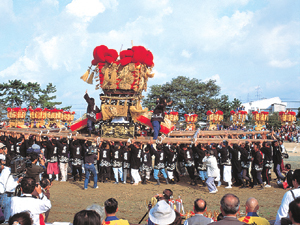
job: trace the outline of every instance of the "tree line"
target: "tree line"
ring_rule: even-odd
[[[221,88],[217,85],[215,80],[209,80],[205,82],[194,78],[190,78],[183,76],[178,76],[165,84],[159,85],[154,85],[150,86],[148,95],[144,98],[143,102],[143,106],[147,107],[150,109],[156,106],[156,99],[160,97],[165,97],[168,101],[172,100],[173,102],[171,108],[175,111],[177,111],[182,119],[185,113],[193,112],[198,115],[199,120],[206,120],[206,111],[216,109],[223,111],[224,115],[224,121],[228,122],[230,119],[230,111],[235,110],[239,107],[241,107],[241,101],[235,98],[233,101],[230,101],[228,95],[223,95],[219,96]]]
[[[1,114],[1,118],[6,115],[6,111],[7,107],[22,107],[28,108],[30,105],[33,109],[38,107],[43,108],[49,108],[57,107],[63,103],[55,101],[56,97],[55,93],[57,92],[56,86],[51,83],[48,83],[45,88],[42,88],[40,84],[36,82],[29,82],[25,83],[20,80],[14,79],[16,80],[10,80],[6,83],[0,83],[0,98]],[[69,106],[62,109],[66,110],[72,108]]]

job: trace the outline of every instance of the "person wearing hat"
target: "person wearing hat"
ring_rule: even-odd
[[[149,214],[149,218],[151,221],[153,223],[157,225],[165,225],[172,224],[174,221],[176,217],[176,213],[175,212],[167,202],[163,200],[159,201],[158,201],[156,205],[150,210]]]
[[[214,153],[212,150],[208,150],[208,151],[203,159],[203,163],[205,163],[207,168],[207,173],[208,179],[206,180],[206,184],[210,193],[215,193],[218,191],[214,182],[215,178],[218,176],[219,172],[219,170],[216,158],[215,159]]]

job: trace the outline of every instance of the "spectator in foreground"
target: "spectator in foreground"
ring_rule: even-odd
[[[289,217],[292,222],[292,224],[296,225],[300,225],[300,197],[297,198],[289,204]]]
[[[276,218],[275,225],[280,225],[281,223],[281,219],[285,217],[288,217],[289,203],[293,201],[296,198],[300,196],[300,169],[296,169],[294,172],[292,179],[293,185],[295,189],[287,191],[284,195],[280,206],[277,213]]]
[[[15,196],[11,198],[11,215],[22,212],[27,211],[31,212],[33,223],[35,225],[40,225],[40,214],[42,214],[49,210],[51,207],[51,203],[49,199],[42,193],[42,190],[40,185],[36,186],[36,182],[34,178],[28,177],[24,177],[21,182],[21,186],[22,196],[18,197],[19,196]],[[40,199],[34,198],[32,194],[35,190],[39,195]]]
[[[269,221],[266,219],[258,216],[257,212],[259,209],[259,207],[257,199],[250,197],[246,202],[245,208],[246,210],[246,216],[244,217],[239,218],[240,221],[249,224],[255,224],[266,225],[270,225]]]
[[[207,208],[206,201],[200,198],[199,198],[194,201],[194,205],[193,209],[195,214],[196,215],[190,218],[185,221],[184,225],[206,225],[213,222],[214,221],[210,218],[205,217],[203,214],[206,212]]]
[[[149,218],[154,224],[159,225],[167,225],[171,224],[175,221],[176,217],[176,213],[166,201],[158,201],[156,205],[150,210],[149,214]]]
[[[93,210],[97,212],[100,216],[100,221],[101,219],[100,223],[103,224],[105,223],[105,212],[104,207],[97,204],[93,204],[93,205],[87,207],[86,210]]]
[[[240,201],[238,197],[233,194],[227,193],[229,194],[224,195],[221,200],[220,203],[221,204],[220,208],[221,212],[224,217],[222,220],[215,222],[209,224],[216,225],[241,225],[245,223],[239,221],[236,217],[240,209]]]
[[[12,225],[16,223],[20,225],[32,225],[33,223],[32,218],[31,220],[30,213],[28,212],[21,212],[16,214],[11,217],[10,218],[8,222],[9,225]]]
[[[118,203],[115,198],[111,198],[107,200],[106,200],[104,204],[106,217],[105,222],[106,225],[112,224],[113,225],[129,225],[129,222],[126,220],[118,219],[116,216],[117,211],[118,213]]]
[[[100,222],[101,220],[100,216],[96,211],[92,210],[83,210],[75,214],[73,221],[73,225],[87,225],[85,224],[92,225],[99,225],[102,223]]]

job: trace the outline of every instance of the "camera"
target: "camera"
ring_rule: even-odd
[[[17,156],[12,159],[10,164],[11,168],[11,173],[13,176],[20,177],[25,176],[26,169],[31,167],[32,166],[32,162],[28,159],[21,156]]]
[[[288,153],[282,153],[283,158],[289,158],[289,157]]]
[[[56,175],[53,173],[51,178],[49,178],[50,183],[51,183],[56,179]]]

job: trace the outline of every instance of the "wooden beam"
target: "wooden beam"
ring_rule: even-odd
[[[198,135],[201,136],[218,136],[222,135],[223,136],[228,135],[232,135],[249,134],[265,134],[272,133],[269,131],[231,131],[233,130],[226,131],[223,130],[219,131],[199,131]],[[190,136],[194,136],[196,132],[197,131],[190,132],[192,131],[174,131],[167,135],[170,137],[178,137],[183,136],[181,137]]]
[[[35,130],[29,129],[15,129],[9,128],[7,129],[0,129],[0,132],[6,132],[13,133],[34,135],[39,136],[39,135],[43,136],[59,138],[73,138],[75,137],[80,140],[88,140],[94,142],[99,141],[100,137],[95,135],[92,135],[92,137],[88,137],[84,135],[76,133],[77,132],[57,132],[59,131],[53,132],[49,132],[46,128],[42,133],[40,129]],[[159,140],[156,142],[166,143],[180,143],[191,144],[195,142],[196,141],[199,143],[217,143],[217,144],[225,140],[232,143],[237,143],[241,142],[242,143],[247,141],[250,142],[272,141],[268,139],[239,139],[217,138],[199,138],[195,139],[191,138],[187,138],[167,137],[163,138],[159,137]],[[152,137],[137,137],[132,139],[134,140],[134,141],[142,143],[150,143],[148,142],[152,140]],[[129,140],[127,139],[115,138],[111,138],[101,137],[103,141],[126,142]]]

